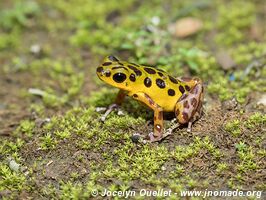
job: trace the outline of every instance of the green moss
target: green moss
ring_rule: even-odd
[[[3,33],[2,35],[0,32],[0,50],[2,50],[12,48],[16,48],[18,46],[19,42],[18,35],[17,31],[13,31],[11,34],[7,34]]]
[[[18,135],[20,134],[24,135],[24,134],[28,137],[32,137],[33,133],[34,133],[35,123],[35,122],[28,120],[23,120],[22,122],[21,120],[19,127],[15,130],[14,134]]]
[[[240,143],[236,145],[237,151],[238,149],[238,154],[240,161],[241,162],[237,165],[237,169],[242,173],[245,172],[249,170],[256,170],[258,167],[257,163],[255,161],[255,153],[254,155],[252,147],[249,147],[244,144],[245,143],[240,142]]]
[[[228,167],[227,163],[219,163],[217,166],[216,172],[217,171],[218,173],[222,173],[225,172],[228,168]]]
[[[224,129],[225,127],[225,130],[232,134],[232,135],[236,137],[236,136],[240,136],[241,132],[246,128],[250,129],[254,129],[261,125],[263,125],[265,122],[265,115],[264,115],[260,113],[255,113],[252,115],[246,120],[242,123],[241,122],[239,119],[235,119],[226,123]]]
[[[236,63],[242,65],[246,66],[246,65],[251,63],[254,60],[258,60],[258,61],[262,58],[265,53],[266,46],[265,43],[255,42],[256,41],[252,41],[245,44],[241,44],[237,45],[237,47],[232,49],[231,52],[233,58]],[[264,62],[263,59],[262,62]]]
[[[225,126],[225,130],[229,132],[231,134],[236,137],[240,135],[241,133],[240,124],[240,120],[236,119],[232,121],[227,123]]]
[[[186,147],[178,146],[175,148],[174,156],[175,158],[178,162],[182,162],[189,158],[191,158],[191,157],[196,155],[198,153],[199,149],[200,148],[196,148],[196,150],[193,145],[189,145],[191,146],[184,146]]]
[[[176,169],[174,173],[176,174],[174,175],[178,174],[176,175],[182,175],[185,171],[184,167],[181,165],[177,164],[176,167]]]
[[[255,20],[255,8],[253,3],[249,2],[238,1],[234,1],[227,4],[220,5],[218,8],[218,20],[216,24],[217,27],[220,31],[216,38],[217,42],[223,45],[230,45],[239,42],[243,41],[245,39],[245,35],[244,34],[246,29],[250,27],[251,25]]]
[[[257,113],[255,113],[249,117],[249,118],[245,123],[245,125],[246,127],[251,129],[260,126],[258,125],[262,125],[266,123],[266,115],[261,113],[255,112]]]
[[[114,156],[118,156],[118,160],[117,164],[113,163],[109,163],[111,164],[110,168],[107,167],[107,169],[103,171],[111,176],[115,176],[123,180],[129,180],[139,178],[143,178],[148,177],[154,173],[161,170],[162,165],[169,159],[170,154],[164,146],[152,148],[151,146],[146,145],[140,150],[136,151],[134,155],[131,156],[126,153],[128,148],[132,145],[128,145],[123,146],[119,145],[119,147],[114,152]],[[126,169],[131,168],[130,172]]]
[[[50,133],[47,133],[45,136],[41,137],[40,138],[40,145],[41,149],[45,150],[50,149],[56,148],[55,147],[57,143],[56,139],[52,137]]]
[[[0,166],[0,189],[1,191],[8,190],[14,191],[16,190],[20,191],[25,187],[24,185],[26,181],[26,178],[22,173],[18,172],[11,171],[11,169],[6,165],[1,163]]]
[[[123,116],[120,117],[118,116],[111,117],[106,120],[104,124],[104,127],[107,129],[112,131],[124,129],[124,130],[130,127],[136,127],[140,125],[145,123],[145,120],[141,118],[136,119],[127,115]]]
[[[65,130],[61,131],[57,130],[54,132],[56,136],[60,139],[68,139],[70,137],[71,133],[70,134],[69,130]]]
[[[81,199],[82,195],[82,186],[79,182],[79,184],[75,184],[69,181],[65,183],[61,183],[60,190],[60,195],[59,195],[61,199],[67,199],[65,198],[76,200]]]
[[[219,98],[224,101],[225,100],[227,100],[233,97],[233,95],[228,85],[229,84],[227,79],[223,77],[217,77],[216,80],[208,85],[208,92],[218,94]]]
[[[2,28],[9,30],[13,29],[17,27],[25,27],[29,26],[30,22],[29,21],[29,16],[36,15],[40,12],[40,8],[38,4],[34,1],[28,1],[24,2],[18,1],[14,3],[14,5],[9,9],[3,9],[0,13],[1,20],[0,25]]]
[[[0,152],[1,154],[6,156],[6,155],[14,153],[19,151],[23,146],[25,142],[20,138],[17,138],[15,141],[3,140],[0,141]]]
[[[46,107],[59,107],[64,105],[68,105],[71,100],[76,98],[80,93],[84,84],[84,73],[76,71],[81,69],[81,65],[73,66],[70,62],[77,59],[73,54],[73,58],[69,59],[61,60],[63,59],[53,60],[45,58],[39,59],[29,63],[27,63],[19,57],[14,57],[11,64],[5,67],[5,72],[29,72],[35,75],[33,77],[41,77],[44,73],[49,81],[46,81],[46,84],[39,84],[43,82],[40,80],[37,81],[33,78],[31,89],[32,87],[36,91],[29,90],[30,94],[32,94],[32,99],[34,96],[38,96],[42,97],[43,102]]]

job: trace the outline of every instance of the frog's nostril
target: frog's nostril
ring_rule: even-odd
[[[101,73],[103,71],[103,67],[98,67],[97,70],[98,73]]]

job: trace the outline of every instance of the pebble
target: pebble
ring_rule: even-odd
[[[263,94],[261,98],[258,100],[257,105],[261,105],[266,106],[266,94]]]
[[[202,29],[203,25],[202,21],[196,18],[192,17],[186,17],[178,20],[173,24],[170,24],[168,29],[170,30],[168,31],[177,37],[182,38],[184,38],[194,34],[198,32]]]
[[[9,165],[10,169],[16,172],[18,172],[20,167],[20,164],[19,164],[14,160],[11,158],[7,159],[9,160]]]
[[[39,44],[35,44],[30,47],[30,52],[37,55],[38,54],[40,54],[41,50],[41,46]]]

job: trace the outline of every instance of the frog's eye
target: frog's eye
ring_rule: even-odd
[[[118,83],[121,83],[125,81],[126,79],[126,75],[123,73],[117,73],[113,75],[113,80]]]

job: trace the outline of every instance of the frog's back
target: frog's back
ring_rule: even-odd
[[[139,67],[143,73],[143,77],[139,77],[138,84],[138,90],[139,90],[144,93],[151,97],[152,100],[161,107],[162,107],[164,111],[173,111],[176,103],[178,100],[182,95],[184,93],[190,90],[190,87],[180,79],[174,77],[160,69],[152,68],[154,67],[144,66],[140,65]]]

